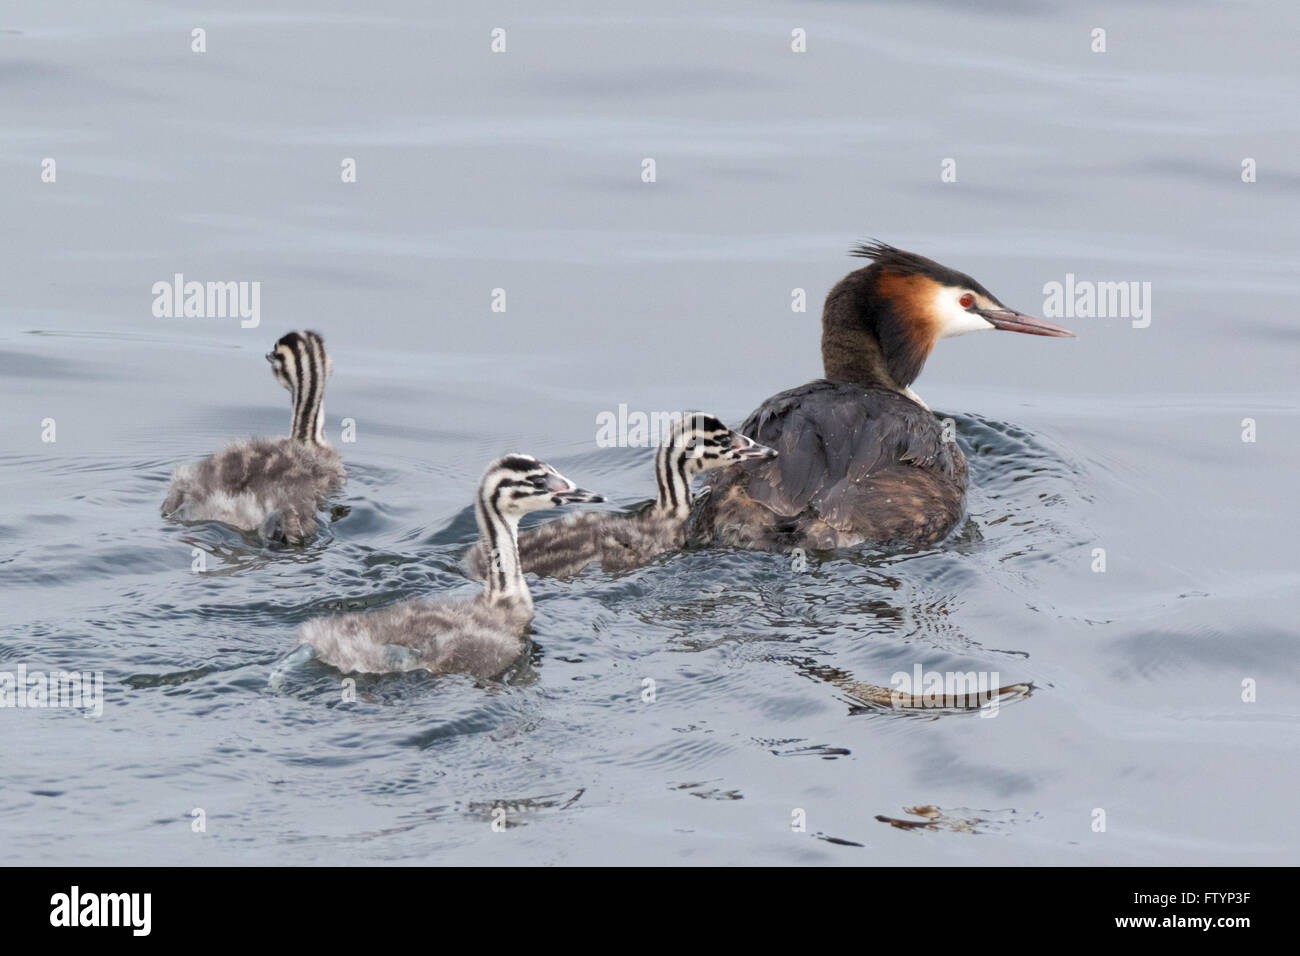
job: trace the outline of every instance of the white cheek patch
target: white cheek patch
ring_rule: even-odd
[[[982,317],[966,310],[960,305],[959,300],[965,290],[954,287],[940,287],[932,304],[932,312],[939,320],[938,339],[957,336],[972,332],[993,329],[993,325]],[[997,307],[980,296],[976,303],[981,307],[992,308]]]

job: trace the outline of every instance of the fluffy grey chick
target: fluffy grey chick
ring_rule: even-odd
[[[278,340],[267,357],[276,379],[292,394],[293,417],[290,437],[278,439],[248,439],[235,442],[206,459],[177,467],[161,509],[163,516],[184,522],[216,520],[246,531],[259,531],[264,539],[299,543],[314,531],[316,514],[329,494],[341,486],[346,474],[338,453],[324,440],[324,387],[333,367],[319,334],[307,331],[288,333]]]
[[[379,673],[422,669],[438,674],[457,672],[487,678],[501,674],[520,654],[533,612],[533,601],[519,565],[517,534],[519,518],[530,511],[583,502],[599,502],[605,499],[581,489],[550,466],[528,455],[512,454],[491,463],[481,480],[475,499],[476,518],[489,559],[484,591],[467,600],[409,601],[378,611],[346,614],[310,620],[301,627],[298,648],[277,665],[276,673],[314,657],[345,672]]]
[[[685,524],[691,509],[690,480],[698,474],[745,461],[772,459],[778,453],[728,428],[715,416],[699,412],[682,414],[655,453],[657,499],[651,507],[635,515],[603,513],[576,513],[525,531],[518,537],[522,569],[542,576],[571,577],[595,561],[607,572],[643,566],[658,555],[682,548],[685,542]],[[465,565],[472,578],[483,579],[487,565],[487,553],[480,540],[468,552]]]

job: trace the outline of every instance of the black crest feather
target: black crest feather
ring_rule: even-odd
[[[873,239],[861,243],[849,250],[849,255],[872,260],[881,271],[905,275],[923,275],[944,285],[972,289],[997,302],[997,298],[970,276],[915,253],[903,250]]]

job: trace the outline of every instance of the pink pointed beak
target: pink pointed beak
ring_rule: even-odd
[[[606,500],[603,496],[578,487],[575,483],[555,471],[547,476],[547,490],[552,493],[552,502],[556,505],[579,503],[602,503]]]
[[[730,452],[730,457],[737,461],[762,460],[770,460],[778,457],[778,452],[770,447],[762,445],[739,433],[733,432],[733,442]]]
[[[996,329],[1053,337],[1075,337],[1074,333],[1064,328],[1034,317],[1009,309],[973,309],[976,313],[992,324]]]

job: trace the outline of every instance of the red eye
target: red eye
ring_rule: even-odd
[[[959,303],[962,308],[969,309],[974,305],[975,299],[974,295],[968,292],[961,295],[959,299]]]

